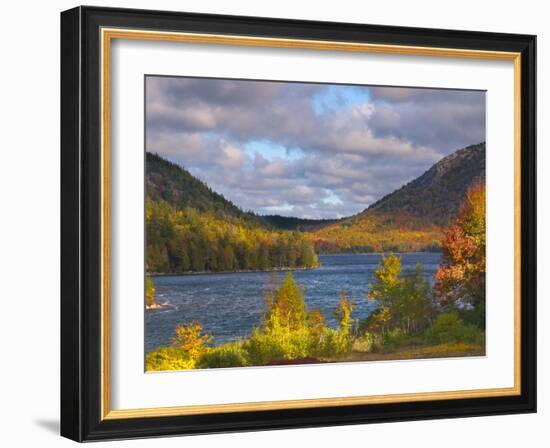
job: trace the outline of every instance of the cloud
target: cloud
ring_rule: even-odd
[[[485,93],[478,91],[438,90],[395,88],[382,88],[378,87],[373,89],[372,97],[375,101],[379,101],[371,121],[371,126],[375,135],[382,137],[391,135],[417,144],[436,148],[440,154],[465,146],[464,142],[480,142],[485,140]]]
[[[374,201],[421,174],[435,162],[456,149],[485,140],[485,97],[483,92],[383,87],[335,86],[316,84],[189,78],[146,77],[146,146],[148,151],[155,152],[183,166],[241,207],[263,214],[274,213],[314,218],[347,216],[361,211]]]

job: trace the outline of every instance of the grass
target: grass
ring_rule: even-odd
[[[393,350],[386,350],[374,352],[365,352],[357,350],[353,350],[348,356],[338,360],[332,360],[332,362],[365,361],[390,360],[423,359],[457,357],[476,356],[485,356],[485,346],[480,344],[460,343],[444,343],[435,345],[423,345],[403,346]]]

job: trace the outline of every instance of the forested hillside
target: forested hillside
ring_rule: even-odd
[[[354,216],[314,230],[317,251],[327,253],[342,252],[403,251],[435,250],[439,248],[442,235],[442,228],[451,222],[469,187],[475,182],[485,180],[485,143],[480,143],[457,151],[438,162],[422,175],[381,199],[362,212]]]
[[[146,194],[147,271],[153,273],[217,272],[241,270],[265,270],[287,268],[308,268],[317,266],[318,262],[311,235],[306,233],[277,230],[252,213],[246,213],[191,175],[188,171],[153,154],[147,153]]]
[[[153,153],[146,153],[146,192],[149,199],[154,202],[163,200],[176,209],[181,210],[189,207],[201,212],[213,213],[221,219],[243,219],[248,221],[261,222],[253,213],[246,213],[223,196],[213,191],[204,183],[192,175],[185,169]]]

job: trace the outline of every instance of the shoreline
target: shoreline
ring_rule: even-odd
[[[317,253],[317,257],[324,256],[333,256],[366,255],[380,255],[393,254],[397,255],[414,254],[424,253],[429,254],[439,254],[443,252],[440,250],[423,250],[411,251],[413,250],[405,251],[393,251],[387,250],[389,251],[360,252],[348,252],[326,253]]]
[[[159,273],[155,272],[147,273],[145,274],[151,277],[190,276],[197,275],[235,274],[236,273],[263,273],[278,272],[301,271],[305,271],[318,269],[322,266],[321,262],[318,266],[310,267],[278,267],[266,269],[248,270],[215,271],[191,271],[175,273]],[[380,252],[359,252],[355,253],[351,252],[335,253],[321,253],[317,256],[329,256],[364,255],[377,255],[382,256],[390,253],[400,255],[425,253],[430,254],[440,254],[442,251],[429,251],[424,250],[420,251],[410,251],[398,252],[394,251]]]
[[[286,267],[265,269],[251,270],[242,270],[220,271],[205,271],[173,273],[146,273],[151,277],[158,277],[181,276],[204,275],[226,274],[245,273],[262,273],[277,272],[300,271],[304,271],[317,269],[321,267],[320,265],[313,267]]]

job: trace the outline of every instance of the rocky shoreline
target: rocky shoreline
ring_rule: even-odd
[[[145,305],[146,310],[155,310],[164,308],[164,306],[159,304],[155,302],[154,304],[150,305]]]

